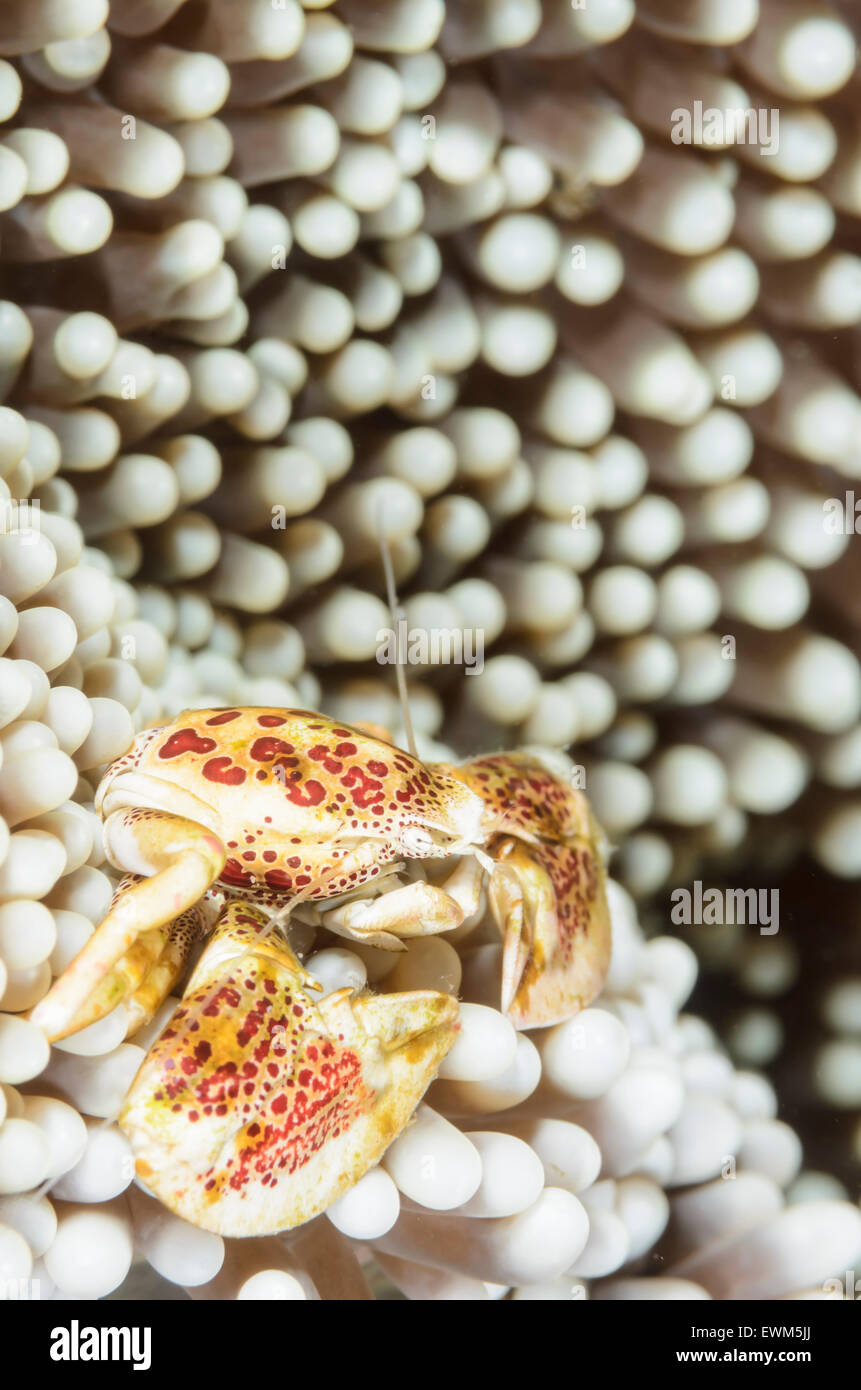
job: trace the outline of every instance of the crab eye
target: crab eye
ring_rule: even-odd
[[[405,828],[402,834],[401,841],[404,851],[413,857],[424,857],[433,854],[434,848],[434,842],[430,834],[422,828],[414,826]]]

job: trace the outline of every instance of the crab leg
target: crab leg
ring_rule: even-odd
[[[458,904],[441,890],[422,881],[417,881],[384,893],[372,900],[357,898],[322,915],[322,922],[330,930],[340,935],[390,950],[405,950],[401,939],[447,931],[459,925],[464,916]]]
[[[588,841],[530,846],[511,839],[502,839],[493,849],[495,863],[490,884],[489,901],[503,938],[502,1007],[517,1028],[544,1027],[564,1020],[586,1006],[598,993],[609,965],[611,925],[603,889],[603,870]]]
[[[251,901],[234,899],[222,909],[205,951],[198,962],[186,985],[185,996],[191,996],[207,986],[218,987],[228,969],[239,968],[242,957],[250,953],[285,966],[303,989],[321,992],[322,986],[305,968],[281,933],[273,927],[271,918]]]
[[[189,909],[165,925],[142,932],[118,961],[93,989],[75,1016],[75,1031],[79,1030],[103,1017],[125,1000],[127,1016],[126,1036],[129,1037],[150,1021],[184,970],[192,946],[204,933],[206,917],[201,904]],[[120,881],[112,901],[112,908],[120,896],[130,892],[141,880],[138,875],[127,875]]]
[[[116,894],[108,913],[90,940],[29,1016],[53,1042],[106,1015],[125,994],[136,990],[148,967],[168,950],[164,965],[168,974],[171,955],[176,954],[182,942],[169,943],[170,932],[150,936],[155,928],[163,928],[196,904],[221,873],[225,859],[224,849],[214,834],[195,822],[153,810],[117,810],[105,821],[105,844],[109,860],[119,867],[132,868],[141,875]]]
[[[401,950],[403,939],[449,931],[461,924],[465,917],[476,911],[480,900],[481,867],[476,861],[464,858],[441,884],[436,885],[420,880],[385,891],[375,899],[358,898],[327,911],[322,917],[322,924],[337,934],[390,950]]]
[[[127,1037],[131,1036],[151,1020],[184,971],[192,945],[203,937],[207,917],[199,905],[179,915],[165,928],[157,928],[143,935],[129,952],[106,978],[106,984],[115,974],[119,975],[125,959],[129,957],[151,937],[157,945],[158,950],[146,967],[134,992],[125,996],[128,1019]]]
[[[501,994],[501,1009],[507,1015],[513,1004],[533,947],[535,936],[535,918],[538,913],[550,919],[556,911],[551,882],[547,876],[533,870],[532,892],[527,899],[524,893],[524,872],[518,872],[516,861],[508,865],[503,857],[496,864],[491,878],[490,903],[503,934],[503,948]],[[517,854],[516,842],[508,841],[503,849]]]

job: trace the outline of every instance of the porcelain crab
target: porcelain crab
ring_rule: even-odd
[[[177,1010],[150,1051],[131,1088],[119,1122],[132,1141],[139,1178],[181,1216],[224,1234],[260,1234],[292,1227],[319,1213],[371,1166],[405,1125],[457,1034],[457,1001],[434,990],[376,996],[344,990],[324,997],[289,945],[283,928],[300,905],[335,933],[389,949],[403,949],[403,938],[450,930],[478,909],[486,874],[491,908],[503,935],[502,1004],[518,1027],[545,1026],[573,1014],[598,993],[610,954],[601,836],[584,798],[527,753],[477,758],[461,766],[426,763],[370,732],[309,711],[245,708],[185,712],[169,725],[146,730],[106,772],[96,795],[108,859],[125,872],[103,923],[30,1016],[53,1041],[78,1031],[124,1002],[130,1035],[150,1019],[185,971],[194,941],[209,938]],[[400,881],[404,860],[452,860],[441,882]]]

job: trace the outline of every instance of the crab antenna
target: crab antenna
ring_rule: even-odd
[[[410,712],[406,677],[400,655],[400,645],[398,641],[398,620],[405,615],[398,602],[393,567],[389,545],[381,512],[378,516],[378,536],[385,578],[387,600],[395,636],[395,673],[403,721],[409,750],[413,757],[419,759]]]

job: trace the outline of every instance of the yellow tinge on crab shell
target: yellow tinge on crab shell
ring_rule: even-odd
[[[178,933],[184,936],[186,953],[195,933],[182,933],[178,926],[212,888],[285,913],[297,898],[323,901],[373,889],[396,873],[400,859],[453,857],[472,847],[481,828],[482,800],[457,778],[429,770],[416,758],[357,729],[308,710],[257,707],[184,711],[172,723],[142,732],[127,752],[109,766],[95,797],[108,860],[126,874],[107,914],[92,937],[38,1005],[32,1019],[54,1041],[95,1022],[142,985],[149,1011],[161,1002],[144,977],[148,965],[159,975],[162,998],[181,973],[184,956],[176,950]],[[401,936],[448,929],[461,919],[463,910],[443,893],[418,880],[377,903],[354,904],[342,922],[334,912],[328,920],[334,930],[398,950]],[[136,1000],[130,1016],[138,1027],[146,1015]]]
[[[476,757],[460,767],[434,767],[463,779],[485,802],[486,851],[493,863],[489,887],[489,904],[503,938],[501,1007],[517,1028],[545,1027],[566,1020],[584,1008],[600,993],[609,965],[611,946],[610,918],[606,894],[606,837],[596,822],[586,797],[528,751]]]
[[[272,939],[252,940],[265,921],[255,910],[234,904],[225,927],[240,946],[232,961],[215,952],[217,978],[209,976],[205,953],[183,1001],[140,1068],[118,1121],[131,1142],[140,1181],[172,1210],[195,1225],[228,1236],[261,1235],[291,1228],[321,1213],[368,1170],[403,1129],[456,1037],[458,1005],[453,997],[428,990],[372,997],[344,989],[319,1000],[308,994],[309,977],[285,944]]]

